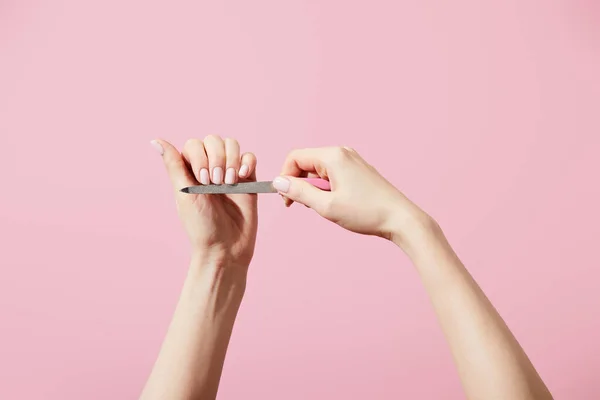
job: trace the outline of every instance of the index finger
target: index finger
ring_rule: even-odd
[[[297,149],[290,152],[287,157],[282,168],[281,175],[285,175],[299,177],[315,177],[315,176],[326,179],[330,179],[327,168],[327,160],[331,157],[332,148],[306,148],[304,149]],[[284,203],[288,208],[294,202],[287,197],[283,197]]]
[[[331,148],[309,148],[293,150],[289,153],[282,168],[281,175],[300,176],[305,176],[310,173],[315,173],[322,178],[328,178],[327,163],[328,156],[331,151]]]

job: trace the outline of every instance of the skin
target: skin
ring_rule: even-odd
[[[353,149],[345,147],[297,149],[288,155],[280,176],[273,180],[287,207],[294,202],[303,204],[334,223],[357,234],[376,236],[392,242],[408,255],[419,274],[433,306],[453,356],[467,399],[552,400],[550,392],[508,327],[454,252],[436,221],[412,202],[372,167]],[[161,154],[174,189],[179,213],[192,245],[192,253],[189,271],[172,321],[155,365],[142,393],[141,399],[215,399],[227,348],[236,316],[244,294],[246,278],[255,245],[257,221],[256,195],[193,195],[178,193],[182,187],[210,182],[199,172],[206,167],[210,173],[210,181],[221,184],[217,168],[231,167],[237,172],[235,180],[255,180],[256,158],[250,153],[240,155],[238,142],[210,136],[205,139],[188,141],[181,153],[162,139],[152,143]],[[332,190],[324,193],[298,177],[322,177],[330,181]],[[243,178],[239,176],[240,165],[247,165],[248,172]]]

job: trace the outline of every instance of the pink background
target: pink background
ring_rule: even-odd
[[[461,257],[508,322],[558,399],[600,398],[599,190],[600,151],[600,8],[593,0],[425,1],[287,1],[1,0],[0,5],[0,192],[0,399],[136,399],[145,381],[170,319],[187,267],[188,251],[163,166],[147,141],[160,135],[180,146],[189,138],[215,133],[238,138],[244,150],[257,152],[260,179],[276,176],[287,152],[294,147],[352,145],[441,223]],[[220,399],[328,399],[463,398],[457,375],[426,295],[407,259],[388,243],[347,233],[300,206],[286,211],[277,195],[260,198],[260,232],[247,293],[236,325],[221,384]]]

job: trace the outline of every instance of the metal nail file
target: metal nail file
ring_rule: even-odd
[[[180,190],[182,193],[197,194],[247,194],[270,193],[279,193],[273,186],[273,181],[262,181],[260,182],[245,182],[234,184],[225,184],[219,185],[215,184],[205,185],[201,185],[186,187]],[[318,178],[299,178],[322,190],[329,191],[331,190],[329,181]]]

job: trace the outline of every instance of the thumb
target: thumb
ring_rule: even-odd
[[[151,140],[152,145],[162,157],[168,175],[176,191],[178,191],[184,187],[196,185],[197,183],[191,174],[181,154],[173,145],[166,141],[161,139]]]
[[[331,199],[332,193],[320,189],[300,178],[292,177],[285,177],[281,176],[273,179],[273,187],[281,194],[285,197],[291,200],[302,204],[311,208],[321,214],[324,212]]]

